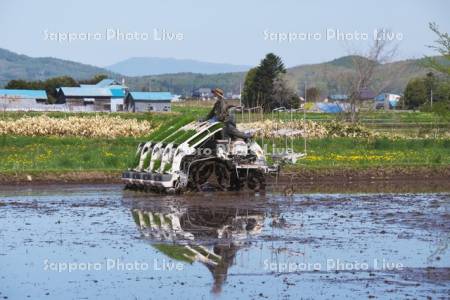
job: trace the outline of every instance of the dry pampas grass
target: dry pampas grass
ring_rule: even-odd
[[[45,115],[33,117],[25,117],[14,120],[0,120],[0,135],[6,134],[10,135],[33,136],[64,136],[116,138],[117,137],[133,137],[147,135],[156,128],[152,128],[151,123],[147,121],[138,121],[134,119],[124,119],[119,117],[101,116],[78,117],[74,116],[63,118],[51,118]]]
[[[373,134],[369,130],[358,124],[348,124],[334,121],[332,122],[320,122],[298,120],[290,121],[278,121],[267,120],[259,122],[238,124],[238,128],[243,131],[248,131],[253,133],[258,137],[264,137],[268,138],[275,137],[282,137],[286,136],[291,137],[306,137],[311,138],[334,137],[369,137]]]

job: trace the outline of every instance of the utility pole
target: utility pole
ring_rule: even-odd
[[[433,72],[429,72],[428,74],[427,72],[427,79],[430,90],[430,105],[432,108],[433,104],[433,90],[434,80],[434,76]]]
[[[239,95],[240,95],[239,99],[240,103],[239,101],[240,105],[239,105],[242,109],[242,84],[240,81]]]
[[[431,87],[430,92],[430,97],[431,109],[433,106],[433,91]]]
[[[304,113],[305,111],[307,99],[307,83],[305,80],[304,93],[304,97],[305,95],[304,100],[304,105],[303,109],[304,107]]]

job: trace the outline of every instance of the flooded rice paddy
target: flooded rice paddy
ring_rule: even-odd
[[[426,298],[430,299],[448,298],[450,294],[450,258],[448,246],[450,235],[450,193],[445,191],[410,193],[404,191],[393,193],[295,193],[289,196],[269,191],[265,195],[208,193],[177,196],[163,196],[123,190],[121,185],[45,185],[39,186],[0,186],[0,299],[243,299],[259,299]]]

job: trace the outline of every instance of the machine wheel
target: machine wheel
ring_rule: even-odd
[[[250,170],[248,173],[246,180],[246,185],[248,189],[255,191],[260,191],[265,190],[265,178],[264,174],[260,171]]]
[[[219,187],[222,191],[226,191],[231,189],[231,172],[228,167],[225,163],[218,161],[220,162],[216,162],[215,166],[215,170],[216,180]]]
[[[201,186],[205,184],[214,172],[214,162],[212,161],[206,161],[208,162],[199,163],[195,170],[194,176],[194,180],[196,187],[200,190],[201,190]]]
[[[224,162],[213,160],[209,161],[206,161],[194,163],[191,167],[190,173],[191,173],[189,180],[189,187],[194,190],[199,191],[211,190],[218,191],[226,191],[231,189],[231,172],[228,167]]]

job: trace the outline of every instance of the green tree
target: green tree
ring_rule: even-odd
[[[448,80],[442,80],[437,84],[436,91],[433,93],[437,96],[438,102],[450,102],[450,81]]]
[[[422,110],[427,110],[436,113],[440,118],[449,119],[450,115],[450,35],[446,32],[441,32],[436,23],[430,23],[429,26],[432,31],[436,34],[438,38],[435,42],[435,45],[429,46],[441,55],[437,57],[426,57],[425,61],[425,65],[444,75],[443,78],[436,82],[436,79],[431,72],[427,74],[427,80],[426,84],[431,97],[431,90],[433,97],[433,104],[427,102],[428,108],[425,104],[422,108]]]
[[[436,23],[429,23],[429,28],[436,34],[438,38],[435,42],[435,45],[428,46],[437,51],[440,55],[440,57],[426,57],[426,65],[431,68],[450,77],[450,35],[446,32],[441,32],[438,27]]]
[[[30,82],[28,82],[24,80],[11,80],[6,84],[5,89],[32,89],[31,86]]]
[[[246,106],[262,106],[265,111],[268,111],[277,104],[274,98],[274,82],[280,74],[286,73],[286,70],[281,58],[272,53],[268,53],[260,63],[260,65],[252,70],[247,75],[244,86],[244,90],[243,101]]]
[[[440,103],[450,102],[450,81],[445,78],[435,77],[430,71],[425,77],[411,79],[405,88],[403,100],[404,100],[405,108],[414,109],[419,108],[424,111],[435,111],[434,106],[441,109],[447,107],[445,104],[441,105],[437,105]],[[433,105],[431,105],[431,99],[433,99]]]
[[[416,109],[420,106],[426,103],[428,99],[427,87],[424,79],[420,78],[414,78],[409,81],[405,89],[404,94],[404,103],[407,109]]]
[[[256,67],[249,70],[246,75],[244,83],[244,87],[242,93],[242,100],[244,105],[248,107],[255,107],[256,103],[257,95],[255,94],[256,90],[255,84],[255,80],[257,69]]]
[[[79,83],[82,84],[96,84],[102,80],[108,78],[108,75],[102,74],[98,74],[93,77],[93,78],[85,80],[80,80]]]
[[[273,83],[272,106],[276,107],[280,107],[297,108],[299,105],[299,99],[295,92],[294,84],[286,78],[286,75],[282,73],[277,76]]]
[[[57,88],[62,87],[76,87],[78,86],[78,82],[71,77],[67,76],[60,76],[62,77],[57,77],[51,78],[43,82],[43,89],[45,89],[49,98],[49,103],[55,103],[57,99]]]
[[[44,81],[33,81],[17,80],[13,80],[9,81],[5,88],[8,89],[23,89],[42,90],[46,90],[48,97],[48,103],[55,103],[57,98],[57,88],[64,86],[67,87],[75,87],[79,86],[77,81],[71,77],[67,76],[56,77],[50,78]]]

